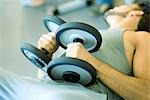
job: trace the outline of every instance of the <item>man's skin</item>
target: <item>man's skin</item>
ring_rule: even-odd
[[[129,64],[133,67],[133,76],[129,76],[122,73],[113,68],[112,66],[105,63],[97,59],[93,56],[84,48],[82,44],[78,43],[74,43],[68,44],[68,46],[66,52],[66,56],[80,59],[84,60],[93,65],[93,66],[97,71],[98,76],[101,81],[108,87],[127,100],[150,100],[150,35],[148,32],[140,31],[136,32],[137,26],[139,21],[143,14],[143,12],[139,10],[137,5],[135,4],[131,4],[133,5],[126,5],[120,6],[110,10],[106,13],[106,20],[107,22],[110,26],[110,28],[125,28],[130,30],[125,31],[123,39],[124,39],[124,43],[125,51]],[[55,52],[56,51],[58,47],[56,43],[55,36],[51,33],[49,34],[45,34],[39,39],[38,44],[39,49],[45,48],[47,50],[51,53]]]

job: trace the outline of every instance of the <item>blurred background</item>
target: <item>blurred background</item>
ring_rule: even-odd
[[[43,18],[46,16],[50,15],[54,15],[58,16],[67,22],[73,21],[82,22],[89,24],[98,29],[104,29],[108,27],[104,20],[104,12],[113,7],[113,6],[117,6],[121,4],[129,4],[133,2],[134,2],[134,0],[0,0],[0,67],[17,74],[22,75],[34,77],[38,76],[37,75],[37,71],[38,69],[22,54],[20,50],[20,46],[24,43],[30,43],[36,46],[38,40],[41,35],[48,32],[43,23]],[[58,58],[62,51],[61,47],[55,54],[54,56]],[[88,4],[86,4],[82,2],[87,2],[88,1]],[[76,5],[77,1],[79,4]]]

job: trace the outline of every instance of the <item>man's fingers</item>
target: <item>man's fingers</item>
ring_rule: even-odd
[[[49,32],[48,35],[50,35],[54,37],[56,36],[56,33],[52,32]]]
[[[55,37],[56,36],[53,36],[50,32],[49,34],[43,35],[43,39],[47,40],[48,41],[54,45],[58,45],[57,44]]]
[[[55,33],[53,32],[51,32],[47,34],[43,34],[39,39],[38,43],[38,47],[40,50],[45,49],[50,53],[52,53],[57,50],[58,46],[55,38]]]

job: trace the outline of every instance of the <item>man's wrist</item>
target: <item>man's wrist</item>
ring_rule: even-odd
[[[52,58],[53,53],[48,53],[47,56],[51,58]]]

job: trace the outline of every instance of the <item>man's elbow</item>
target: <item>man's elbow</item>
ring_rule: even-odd
[[[137,94],[134,94],[136,95],[134,96],[138,98],[135,100],[150,100],[150,88],[148,84],[147,85],[143,85],[143,89],[139,90],[141,89],[138,90],[137,88],[138,93],[137,91]]]
[[[142,98],[139,100],[150,100],[150,93],[144,92],[143,92],[140,97]]]
[[[132,94],[131,96],[125,97],[125,100],[150,100],[150,94],[143,92],[144,93],[136,94]],[[141,90],[141,92],[142,92],[142,91]]]
[[[140,91],[140,93],[136,95],[137,99],[135,100],[150,100],[150,93],[149,89],[143,89],[143,91]]]
[[[146,84],[143,84],[142,87],[140,87],[131,92],[131,94],[124,99],[126,100],[150,100],[150,85]],[[147,81],[145,82],[147,83]]]

